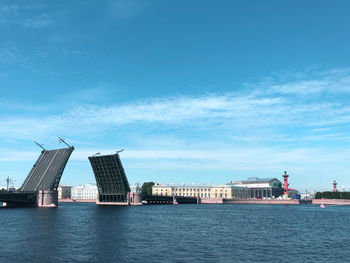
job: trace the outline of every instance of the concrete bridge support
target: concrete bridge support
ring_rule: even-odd
[[[129,201],[130,205],[142,205],[142,194],[137,192],[132,192],[128,194],[129,198]]]
[[[56,207],[58,204],[58,194],[57,190],[39,190],[37,194],[37,207]]]

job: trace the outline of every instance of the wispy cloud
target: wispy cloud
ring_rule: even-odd
[[[283,83],[278,86],[274,85],[261,87],[261,85],[249,92],[244,91],[219,95],[215,94],[196,97],[184,96],[165,98],[154,98],[116,105],[107,106],[84,104],[76,106],[68,111],[58,115],[50,115],[43,117],[19,118],[9,115],[0,117],[1,137],[13,137],[25,139],[41,136],[47,136],[55,133],[76,135],[98,133],[129,125],[136,127],[142,127],[146,125],[150,127],[161,128],[172,126],[178,128],[192,130],[219,130],[224,133],[231,131],[232,134],[244,134],[249,135],[253,131],[269,129],[270,134],[290,135],[294,133],[293,129],[297,129],[303,132],[305,136],[319,136],[320,129],[324,130],[323,138],[327,136],[334,139],[338,136],[343,139],[343,134],[328,130],[339,125],[350,125],[350,108],[345,100],[328,99],[328,94],[341,93],[346,97],[349,91],[346,80],[350,77],[350,72],[341,72],[342,78],[337,74],[329,73],[319,79]],[[300,91],[306,89],[324,93],[324,98],[313,99],[313,95]],[[303,98],[286,95],[286,90],[288,93],[302,94]],[[327,87],[325,79],[332,86]],[[95,90],[86,94],[96,94]],[[264,137],[267,135],[262,132]]]
[[[22,22],[22,25],[25,27],[37,29],[49,28],[53,23],[53,19],[47,14],[41,14],[37,16],[29,18]]]
[[[53,23],[53,19],[49,14],[45,13],[45,6],[34,2],[28,2],[20,4],[13,3],[9,2],[0,2],[0,25],[13,25],[20,26],[26,28],[41,29],[50,27]]]
[[[261,85],[262,86],[270,85],[269,92],[285,95],[297,95],[306,96],[326,94],[336,94],[343,93],[350,94],[350,68],[345,68],[341,69],[337,69],[325,71],[316,71],[314,70],[305,74],[291,74],[299,77],[295,80],[283,81],[281,84],[278,79],[269,79],[269,82],[262,82]]]
[[[10,44],[12,43],[2,43],[0,46],[0,63],[6,66],[14,66],[21,65],[25,64],[25,59],[19,54],[19,50],[14,46]]]

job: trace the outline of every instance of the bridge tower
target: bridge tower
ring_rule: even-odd
[[[334,179],[333,186],[333,192],[337,192],[337,184],[335,180]]]
[[[287,198],[288,196],[289,187],[288,180],[289,174],[288,176],[287,171],[285,171],[283,175],[284,181],[284,197]]]

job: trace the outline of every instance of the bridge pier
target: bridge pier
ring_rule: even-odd
[[[130,192],[128,195],[129,204],[132,205],[142,205],[142,194],[137,192]]]
[[[56,190],[39,190],[37,194],[37,200],[36,198],[37,203],[37,207],[56,207],[58,204],[58,191]]]

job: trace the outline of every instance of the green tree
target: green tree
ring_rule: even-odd
[[[321,192],[317,192],[315,196],[315,199],[322,199],[322,193]]]
[[[156,183],[152,182],[144,182],[142,186],[142,194],[145,195],[152,195],[152,186]]]
[[[322,199],[320,198],[331,199],[350,199],[350,192],[336,192],[327,191],[323,192],[317,192],[315,196],[316,199]]]

